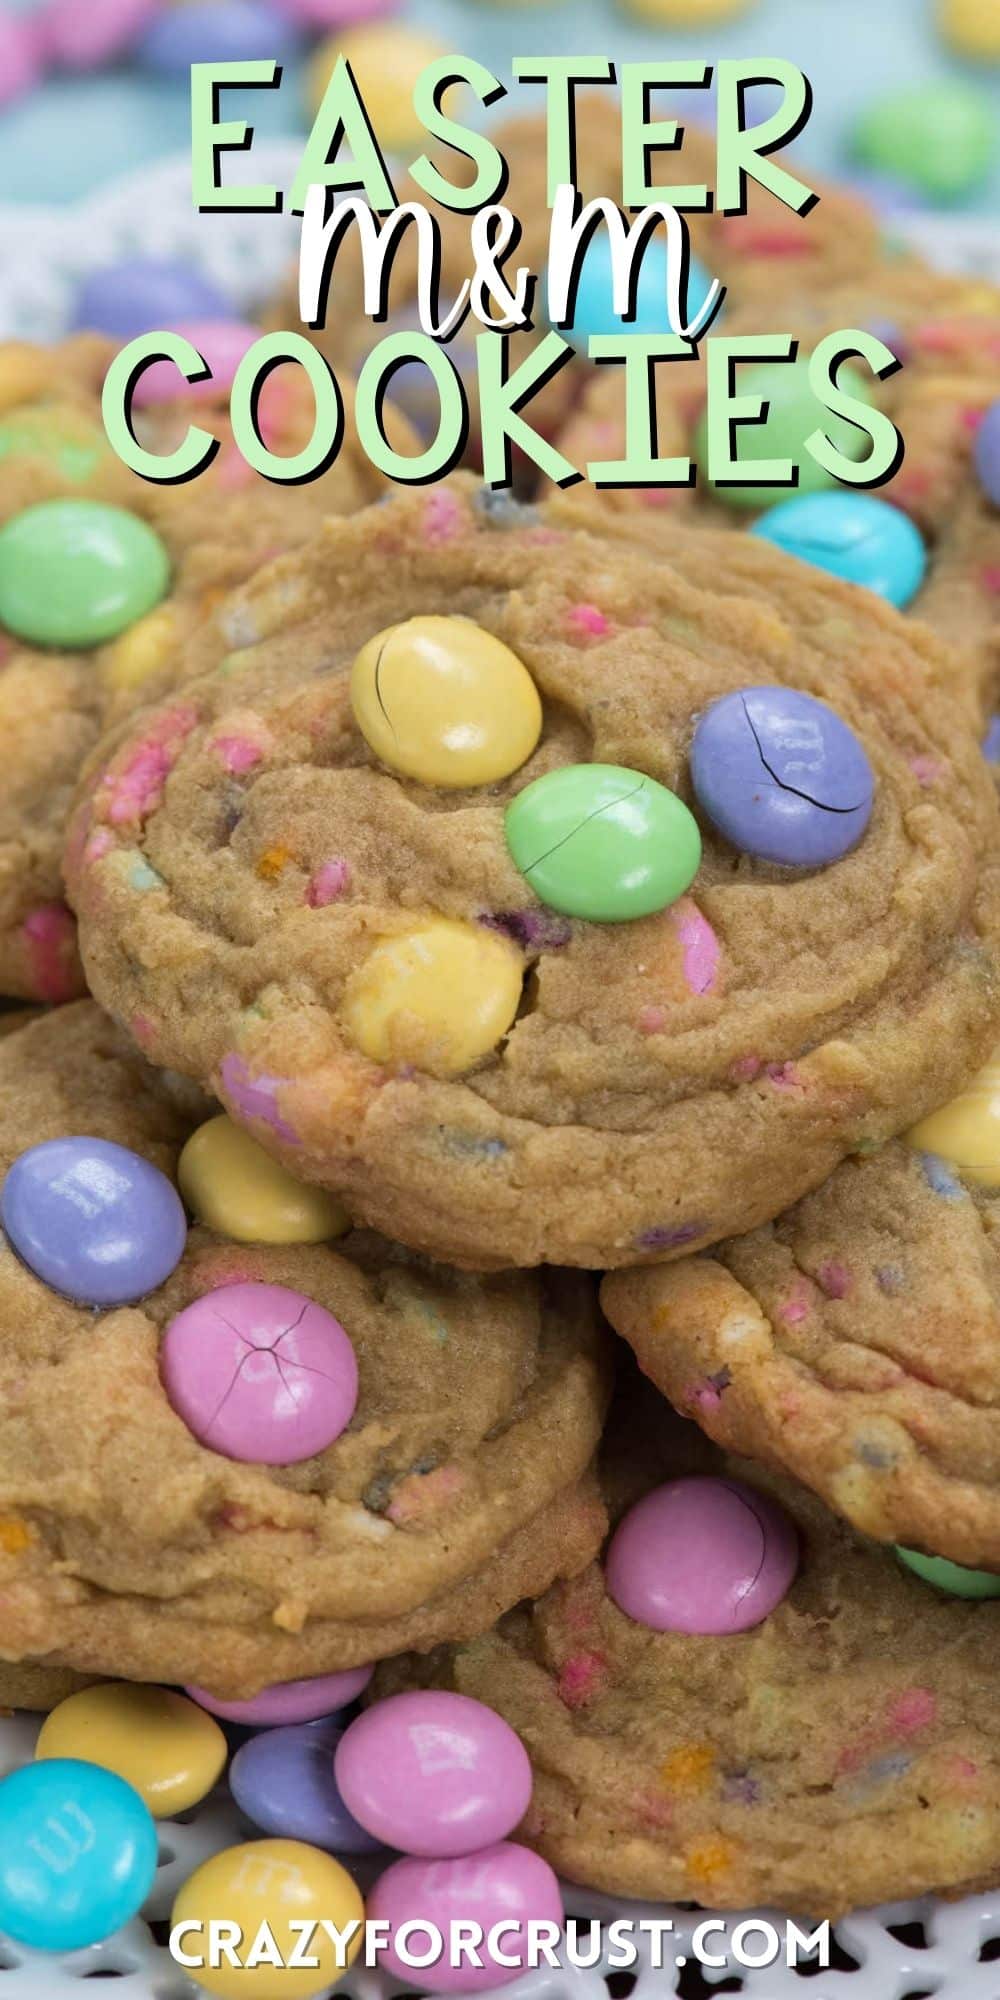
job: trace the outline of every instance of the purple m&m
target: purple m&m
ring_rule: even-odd
[[[378,1953],[381,1966],[409,1985],[434,1994],[485,1992],[515,1980],[528,1964],[529,1924],[550,1924],[556,1928],[551,1941],[556,1942],[564,1920],[561,1892],[554,1872],[542,1858],[519,1844],[506,1841],[461,1858],[444,1860],[406,1858],[393,1863],[376,1881],[365,1909],[369,1921],[389,1924],[390,1943]],[[481,1963],[476,1965],[467,1949],[448,1952],[452,1925],[478,1924],[485,1938],[475,1949]],[[413,1960],[424,1957],[427,1969],[421,1970]],[[423,1932],[421,1925],[433,1926],[437,1932]],[[397,1947],[397,1939],[405,1948],[405,1957]]]
[[[260,1729],[304,1723],[329,1716],[351,1704],[365,1689],[372,1677],[373,1667],[365,1666],[314,1678],[275,1684],[254,1697],[240,1701],[222,1701],[199,1686],[189,1685],[184,1691],[204,1709],[220,1719]]]
[[[162,1284],[178,1264],[186,1243],[187,1226],[183,1206],[171,1182],[152,1164],[125,1147],[94,1137],[70,1137],[43,1142],[25,1152],[12,1165],[0,1195],[0,1220],[13,1249],[38,1277],[57,1291],[82,1304],[112,1308],[140,1298]]]
[[[348,1425],[357,1401],[358,1374],[355,1354],[344,1328],[329,1312],[297,1291],[278,1285],[246,1283],[219,1287],[181,1311],[168,1326],[161,1347],[161,1375],[172,1407],[205,1446],[230,1459],[274,1465],[298,1463],[325,1450]]]
[[[222,291],[192,266],[170,259],[131,258],[92,270],[80,285],[72,314],[71,330],[96,331],[126,341],[145,332],[171,330],[184,321],[220,321],[234,316]]]
[[[353,1817],[343,1803],[334,1774],[334,1755],[342,1734],[340,1725],[329,1718],[297,1726],[266,1730],[243,1745],[234,1756],[229,1771],[230,1790],[239,1809],[261,1831],[280,1838],[299,1840],[328,1851],[358,1854],[376,1852],[381,1845]]]
[[[29,17],[9,14],[4,10],[0,14],[0,107],[25,94],[37,84],[41,77],[42,62],[37,31]]]
[[[209,401],[224,397],[230,388],[240,363],[259,337],[259,329],[240,320],[181,321],[173,330],[191,342],[210,370],[210,376],[202,381],[190,384],[169,359],[155,362],[143,372],[136,385],[133,401],[136,408],[151,407],[180,400]]]
[[[993,505],[1000,507],[1000,400],[996,400],[987,410],[977,430],[974,449],[976,469],[983,490]]]
[[[186,0],[186,4],[164,7],[139,40],[137,55],[140,62],[160,75],[186,78],[192,64],[206,62],[247,61],[266,58],[282,62],[298,52],[301,32],[283,9],[264,0]]]
[[[792,1522],[772,1500],[740,1482],[708,1477],[691,1477],[670,1482],[649,1493],[629,1511],[614,1534],[605,1559],[606,1584],[610,1597],[631,1620],[659,1631],[724,1635],[748,1629],[764,1620],[782,1600],[794,1580],[798,1565],[798,1541]]]
[[[521,1739],[494,1711],[473,1699],[445,1691],[427,1690],[393,1696],[364,1712],[346,1731],[336,1752],[335,1769],[341,1796],[351,1813],[383,1844],[420,1857],[450,1857],[466,1854],[504,1839],[517,1826],[531,1801],[532,1769]]]
[[[69,68],[84,70],[100,67],[128,49],[156,12],[158,0],[48,0],[43,18],[46,51],[53,61]]]
[[[714,826],[738,849],[763,860],[795,868],[820,867],[839,859],[857,845],[869,823],[874,793],[874,778],[868,758],[854,733],[828,706],[807,694],[778,685],[736,690],[712,704],[697,723],[691,747],[691,776],[697,799]]]

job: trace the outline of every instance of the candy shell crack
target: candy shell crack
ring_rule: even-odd
[[[804,800],[823,812],[846,816],[863,809],[865,800],[839,807],[826,804],[800,788],[787,783],[773,770],[764,754],[761,742],[748,709],[745,697],[741,695],[740,699],[749,729],[752,735],[763,767],[778,788]]]
[[[637,795],[645,786],[646,780],[642,779],[639,784],[626,793],[614,799],[605,802],[588,814],[575,826],[550,847],[528,864],[522,872],[527,876],[577,835],[590,822]]]

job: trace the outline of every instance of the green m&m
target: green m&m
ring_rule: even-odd
[[[518,794],[506,811],[505,832],[511,857],[542,903],[564,915],[598,923],[626,922],[655,913],[674,903],[690,886],[701,860],[701,837],[692,813],[676,795],[644,773],[613,765],[591,764],[562,767],[539,778]]]
[[[821,404],[810,384],[808,359],[791,362],[762,363],[739,368],[736,377],[736,396],[756,400],[767,406],[767,415],[760,421],[736,425],[734,455],[737,463],[785,459],[799,471],[796,493],[800,496],[837,487],[837,480],[805,450],[805,440],[820,429],[844,458],[858,462],[871,450],[868,435]],[[768,485],[713,485],[709,470],[708,410],[698,424],[693,448],[701,480],[719,502],[738,509],[763,509],[786,497],[789,489]],[[843,366],[837,376],[838,386],[861,403],[871,405],[872,397],[868,382],[856,371]]]
[[[944,1593],[967,1599],[983,1599],[1000,1597],[1000,1574],[963,1567],[945,1558],[930,1556],[898,1546],[895,1552],[903,1563],[925,1582],[933,1585]]]
[[[166,592],[170,579],[170,561],[162,540],[143,520],[126,510],[80,498],[39,503],[14,516],[0,531],[0,623],[18,637],[34,645],[72,650],[93,648],[113,639],[154,608]]]
[[[853,156],[867,167],[894,178],[938,203],[960,200],[981,185],[989,175],[996,150],[995,114],[991,99],[985,92],[959,81],[938,81],[909,87],[877,99],[865,108],[855,126],[852,143]]]
[[[101,430],[87,418],[73,410],[30,406],[14,412],[0,423],[0,464],[11,459],[28,458],[42,460],[63,479],[74,484],[82,484],[92,476],[110,453]]]

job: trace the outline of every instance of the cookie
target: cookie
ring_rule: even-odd
[[[178,1152],[208,1107],[189,1086],[151,1070],[90,1001],[43,1018],[0,1044],[0,1153],[7,1243],[0,1259],[0,1584],[4,1607],[0,1660],[21,1667],[203,1685],[224,1698],[361,1664],[390,1651],[485,1629],[502,1609],[588,1561],[601,1537],[604,1516],[589,1473],[606,1404],[606,1356],[589,1279],[559,1274],[474,1279],[424,1265],[383,1243],[354,1235],[344,1247],[308,1241],[234,1242],[192,1224],[169,1249]],[[125,1184],[122,1225],[95,1235],[102,1216],[69,1227],[31,1149],[80,1135],[83,1149],[106,1146],[93,1168],[71,1165],[77,1186]],[[167,1243],[167,1276],[133,1304],[81,1305],[108,1277],[126,1293],[133,1262],[146,1274]],[[226,1375],[245,1342],[264,1351],[267,1314],[288,1315],[281,1362]],[[349,1396],[328,1416],[348,1371],[357,1376],[351,1421]],[[216,1198],[228,1171],[217,1159]]]
[[[6,779],[0,810],[0,993],[57,1004],[84,988],[72,920],[62,898],[59,859],[70,798],[83,764],[105,723],[182,678],[187,639],[223,590],[246,577],[264,560],[296,544],[329,513],[352,511],[379,491],[382,483],[350,434],[332,470],[312,485],[284,488],[251,473],[231,442],[223,406],[179,403],[136,412],[137,431],[150,449],[171,450],[193,417],[222,440],[218,457],[205,477],[185,485],[158,488],[131,474],[105,442],[99,389],[112,348],[88,337],[49,352],[15,343],[0,348],[0,529],[24,536],[18,522],[34,506],[68,504],[68,511],[34,532],[30,557],[16,540],[9,546],[14,589],[5,587],[0,619],[0,734],[6,751]],[[64,604],[73,536],[83,522],[118,550],[126,584],[113,609],[77,604],[75,624]],[[311,428],[311,394],[287,368],[271,377],[262,405],[268,439],[285,452],[298,448]],[[31,582],[27,569],[49,550],[48,561]]]
[[[969,1073],[995,1034],[996,810],[971,726],[953,697],[953,656],[917,623],[747,537],[690,536],[673,567],[501,503],[466,482],[396,498],[350,523],[329,523],[313,547],[262,575],[220,612],[203,651],[231,648],[226,669],[202,677],[103,757],[76,816],[66,866],[93,990],[155,1060],[198,1078],[297,1175],[343,1192],[352,1213],[410,1245],[473,1267],[551,1262],[601,1268],[675,1257],[774,1215],[862,1143],[888,1138]],[[783,689],[830,749],[828,812],[783,784],[764,790],[742,699],[759,687]],[[705,709],[737,721],[750,793],[792,818],[797,866],[775,865],[749,823],[723,832],[708,796],[729,752],[695,730]],[[417,618],[415,650],[389,679],[380,651],[389,627]],[[446,676],[468,659],[471,693]]]
[[[739,1909],[773,1907],[833,1919],[856,1906],[935,1892],[953,1896],[993,1884],[1000,1866],[1000,1754],[994,1694],[1000,1603],[971,1605],[941,1596],[904,1569],[888,1551],[857,1535],[803,1489],[717,1451],[657,1402],[633,1394],[622,1411],[610,1472],[618,1509],[645,1498],[661,1537],[648,1539],[641,1514],[630,1514],[628,1541],[614,1541],[606,1575],[599,1564],[500,1621],[495,1632],[464,1646],[381,1668],[375,1688],[383,1696],[415,1684],[450,1688],[489,1704],[521,1735],[533,1762],[534,1798],[518,1834],[567,1878],[611,1895]],[[798,1571],[789,1589],[747,1629],[719,1631],[714,1613],[745,1567],[785,1557],[789,1521],[798,1539]],[[671,1589],[670,1534],[686,1522],[696,1526],[705,1582],[691,1576],[690,1550],[677,1546],[676,1563],[692,1590],[687,1631]],[[649,1617],[658,1586],[673,1629],[657,1629],[620,1609],[610,1589]],[[666,1498],[650,1502],[661,1482],[676,1482]],[[788,1571],[771,1578],[770,1599],[779,1593]]]
[[[997,1066],[984,1070],[957,1099],[917,1127],[910,1143],[894,1142],[870,1158],[846,1160],[822,1187],[771,1224],[668,1271],[613,1275],[606,1280],[602,1301],[612,1322],[634,1348],[643,1369],[683,1414],[699,1422],[716,1442],[794,1474],[864,1534],[1000,1573],[1000,1468],[995,1393],[1000,1353],[1000,1265],[997,1252],[1000,1178],[995,1142]]]

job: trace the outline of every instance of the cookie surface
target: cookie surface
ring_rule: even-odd
[[[513,1274],[482,1281],[421,1265],[373,1239],[351,1238],[347,1251],[298,1243],[282,1248],[228,1242],[193,1225],[181,1261],[161,1289],[130,1306],[95,1312],[51,1291],[4,1243],[0,1264],[0,1588],[5,1602],[0,1657],[13,1665],[203,1685],[226,1697],[363,1663],[393,1649],[486,1628],[501,1609],[587,1562],[600,1539],[604,1515],[588,1472],[607,1402],[605,1353],[590,1282],[572,1274],[542,1279]],[[332,1446],[282,1467],[237,1460],[202,1445],[168,1399],[160,1373],[161,1338],[175,1316],[203,1296],[234,1285],[281,1285],[332,1312],[351,1340],[361,1375],[355,1416]],[[76,1133],[130,1147],[171,1176],[180,1146],[207,1108],[187,1085],[152,1072],[89,1001],[38,1021],[0,1046],[0,1160],[5,1174],[25,1148]]]
[[[61,895],[60,853],[73,787],[103,725],[183,676],[186,641],[222,591],[310,533],[328,513],[350,512],[375,496],[382,482],[364,458],[350,425],[340,456],[325,477],[307,486],[275,486],[248,469],[233,444],[223,403],[160,406],[135,413],[140,442],[160,454],[175,448],[193,419],[220,439],[217,460],[203,477],[183,485],[155,487],[133,475],[113,453],[104,435],[99,391],[113,348],[101,340],[83,336],[49,352],[14,343],[0,347],[0,526],[11,526],[31,507],[50,502],[95,502],[124,511],[126,529],[137,521],[153,531],[169,566],[169,579],[144,612],[123,623],[116,635],[75,650],[30,640],[0,624],[0,733],[7,763],[0,812],[0,992],[55,1004],[71,998],[84,987],[72,920]],[[262,421],[271,448],[287,454],[302,447],[312,428],[311,392],[295,370],[281,369],[266,385]]]
[[[995,999],[995,808],[971,725],[953,698],[953,656],[920,625],[746,537],[691,536],[673,568],[487,499],[461,481],[328,526],[312,548],[262,577],[221,611],[204,644],[209,663],[229,645],[227,667],[190,684],[179,703],[151,712],[95,774],[75,821],[67,865],[93,990],[155,1060],[199,1078],[296,1174],[342,1191],[353,1214],[416,1248],[476,1266],[547,1261],[601,1268],[679,1255],[778,1212],[861,1142],[889,1137],[940,1097],[943,1067],[959,1082],[989,1044]],[[766,683],[821,697],[854,735],[876,776],[871,822],[851,851],[828,867],[778,868],[732,846],[698,810],[703,856],[688,893],[627,922],[583,921],[542,902],[508,846],[504,812],[532,781],[574,765],[585,788],[595,764],[619,770],[673,815],[695,803],[688,765],[696,719],[714,700]],[[353,717],[350,666],[369,639],[413,615],[465,617],[516,655],[540,692],[544,725],[536,752],[505,782],[442,790],[381,766]],[[443,919],[448,952],[482,971],[480,1052],[449,1067],[432,1036],[421,1061],[408,1054],[405,1002],[389,1060],[363,1052],[391,999],[393,952]],[[424,989],[420,1022],[463,994],[447,1023],[464,1048],[470,1003],[465,973]]]
[[[518,1834],[566,1877],[614,1895],[743,1910],[766,1906],[832,1919],[853,1907],[933,1891],[953,1895],[994,1883],[1000,1862],[999,1749],[994,1692],[1000,1604],[969,1606],[940,1596],[906,1572],[889,1552],[857,1536],[802,1489],[716,1451],[642,1391],[618,1412],[625,1431],[608,1464],[615,1513],[660,1482],[695,1474],[733,1479],[780,1502],[799,1534],[801,1567],[785,1598],[753,1629],[722,1637],[652,1629],[625,1616],[609,1596],[600,1564],[501,1620],[496,1631],[468,1645],[380,1668],[375,1691],[382,1696],[416,1684],[453,1688],[495,1708],[519,1732],[533,1760],[533,1802]]]

